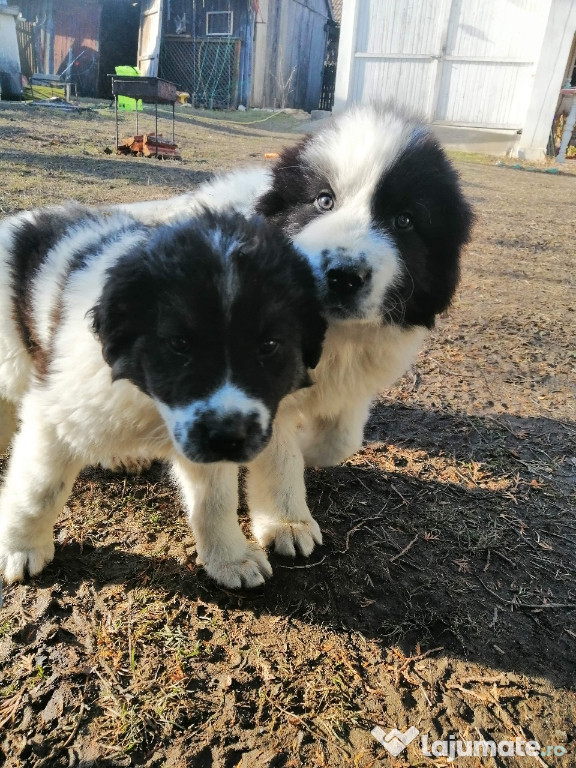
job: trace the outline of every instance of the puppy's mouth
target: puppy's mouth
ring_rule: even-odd
[[[267,439],[256,445],[248,446],[244,444],[232,442],[220,448],[212,449],[201,447],[194,445],[187,445],[184,450],[185,456],[191,461],[204,464],[206,463],[229,462],[240,464],[247,464],[257,457],[260,452],[265,448],[270,439]]]

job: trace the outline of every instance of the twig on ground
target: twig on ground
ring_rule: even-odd
[[[503,604],[517,610],[554,610],[561,609],[576,610],[576,603],[546,603],[536,604],[518,603],[515,599],[509,600],[502,597],[492,590],[484,583],[477,575],[476,577],[484,589]]]
[[[428,657],[434,653],[444,650],[444,646],[439,646],[422,653],[415,656],[411,656],[404,659],[403,663],[399,669],[400,672],[410,664],[420,661]]]
[[[363,528],[367,523],[374,521],[380,520],[382,519],[381,515],[385,508],[384,506],[378,515],[365,518],[359,523],[348,531],[346,535],[345,548],[342,550],[338,550],[334,553],[339,554],[346,554],[349,549],[350,538],[352,534]]]
[[[291,570],[296,569],[308,569],[313,568],[323,563],[326,559],[328,555],[324,555],[319,561],[312,563],[304,565],[294,565],[290,566],[286,565],[277,565],[274,567]]]
[[[1,730],[10,719],[14,724],[14,719],[24,693],[20,693],[6,700],[0,704],[0,715],[2,718],[0,721],[0,728]]]
[[[388,562],[393,562],[407,553],[411,548],[417,540],[419,538],[419,534],[416,535],[403,550],[390,558]]]

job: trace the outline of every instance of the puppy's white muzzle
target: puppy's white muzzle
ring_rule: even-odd
[[[392,237],[383,231],[374,229],[365,217],[354,218],[351,211],[348,217],[344,208],[333,213],[323,216],[307,226],[294,238],[295,245],[305,254],[313,269],[320,286],[321,297],[330,319],[372,322],[380,320],[386,295],[395,282],[401,271],[399,254]]]
[[[251,397],[233,384],[227,383],[207,398],[193,402],[186,406],[172,407],[160,402],[156,402],[177,450],[190,460],[199,463],[209,463],[221,461],[245,463],[253,459],[267,444],[271,436],[272,414],[261,400]]]

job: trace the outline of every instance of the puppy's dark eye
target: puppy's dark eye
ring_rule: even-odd
[[[175,336],[168,338],[168,345],[175,353],[179,354],[183,354],[187,353],[190,349],[190,344],[189,340],[183,337]]]
[[[267,340],[261,344],[258,350],[258,354],[261,359],[270,359],[278,350],[281,344],[276,340],[271,339]]]
[[[394,226],[398,229],[403,230],[407,230],[413,228],[413,223],[410,214],[404,212],[395,217]]]
[[[334,205],[334,199],[331,193],[326,191],[322,191],[317,197],[314,204],[317,209],[321,212],[325,212],[333,209]]]

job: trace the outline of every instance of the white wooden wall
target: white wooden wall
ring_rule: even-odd
[[[19,12],[18,8],[13,6],[7,7],[0,2],[0,70],[8,73],[11,81],[12,93],[20,95],[22,91],[21,82],[21,67],[16,28],[16,19]]]
[[[552,0],[393,0],[344,0],[335,101],[336,111],[351,103],[392,98],[431,121],[447,124],[507,129],[523,128],[532,90],[534,76]]]

